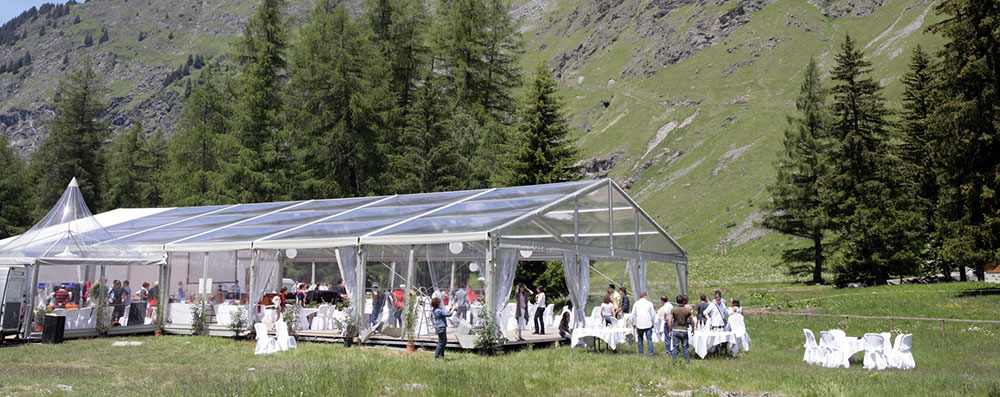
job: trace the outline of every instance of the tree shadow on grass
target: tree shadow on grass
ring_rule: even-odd
[[[960,297],[970,297],[989,296],[993,296],[1000,295],[1000,284],[995,287],[991,288],[986,287],[982,288],[976,288],[963,290],[962,289],[958,295]]]

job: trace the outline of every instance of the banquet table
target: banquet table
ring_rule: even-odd
[[[574,348],[579,344],[580,340],[586,340],[595,338],[604,341],[612,350],[616,349],[617,344],[627,341],[628,336],[633,334],[632,328],[619,327],[611,328],[585,328],[581,327],[573,329],[571,337],[571,346]]]
[[[693,332],[690,338],[690,343],[696,354],[703,359],[708,354],[708,350],[712,347],[724,343],[728,343],[733,344],[737,341],[735,332],[729,331],[710,331],[703,330],[699,331]]]
[[[836,336],[836,339],[844,355],[850,359],[857,353],[865,350],[865,346],[864,339],[860,337],[842,336]]]
[[[232,320],[232,314],[238,310],[245,307],[245,306],[229,304],[220,304],[215,306],[216,318],[216,323],[219,325],[227,326],[231,324]]]

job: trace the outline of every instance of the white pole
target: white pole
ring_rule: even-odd
[[[410,292],[412,288],[411,284],[413,279],[416,266],[415,247],[416,246],[410,245],[409,250],[407,270],[405,282],[404,297],[404,311],[408,311],[410,307],[409,303],[412,298]],[[404,330],[403,335],[404,339],[410,331],[405,320],[407,313],[404,312],[403,324]]]
[[[316,278],[316,264],[314,260],[312,263],[311,261],[311,280],[310,284],[315,286],[316,281],[315,276]]]

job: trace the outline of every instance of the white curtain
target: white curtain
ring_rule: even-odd
[[[251,302],[255,304],[260,301],[265,293],[272,292],[276,292],[280,285],[280,276],[276,275],[279,268],[278,263],[279,250],[257,250],[258,259],[254,273],[254,290],[250,291],[251,295]]]
[[[579,256],[575,254],[564,254],[564,259],[563,263],[565,280],[569,291],[574,313],[573,315],[575,326],[578,324],[585,326],[586,322],[585,308],[589,291],[590,265],[588,256]]]
[[[356,273],[358,258],[358,251],[357,247],[342,247],[336,249],[336,257],[341,274],[348,295],[353,305],[361,302],[363,309],[363,298],[356,297],[357,285],[357,280]]]
[[[516,271],[517,257],[517,251],[510,249],[497,249],[496,268],[492,276],[495,287],[494,291],[495,295],[493,300],[494,304],[493,313],[495,321],[499,324],[501,314],[510,296]],[[500,327],[505,327],[501,323]]]
[[[680,294],[688,295],[687,280],[687,270],[688,268],[686,264],[676,264],[677,269],[678,281],[678,286]]]
[[[628,271],[631,284],[632,293],[638,300],[638,296],[643,292],[647,292],[647,283],[648,261],[644,260],[630,259],[627,262]]]

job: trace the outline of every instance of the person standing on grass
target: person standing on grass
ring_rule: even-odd
[[[546,297],[541,286],[537,286],[536,303],[536,310],[533,317],[535,330],[533,334],[540,335],[545,333],[544,315],[546,304]]]
[[[631,315],[633,320],[633,327],[636,331],[638,336],[638,352],[641,356],[643,352],[643,341],[646,340],[648,347],[648,354],[650,357],[654,356],[654,349],[652,337],[653,329],[656,317],[656,312],[653,304],[648,299],[648,294],[642,291]]]
[[[672,350],[671,343],[672,339],[671,334],[671,329],[669,326],[670,313],[673,308],[667,296],[661,296],[660,299],[662,305],[656,314],[656,318],[663,321],[663,338],[665,345],[665,351],[668,356]]]
[[[687,299],[683,295],[679,295],[675,298],[678,305],[671,310],[668,325],[672,330],[672,338],[673,348],[671,352],[672,358],[675,362],[679,349],[683,348],[683,357],[688,364],[690,363],[689,348],[689,341],[688,328],[690,324],[691,312],[691,308],[686,305]]]
[[[518,286],[516,297],[517,340],[522,341],[526,340],[522,336],[522,330],[526,329],[528,302],[530,291],[523,283],[519,283]]]
[[[619,310],[618,314],[619,318],[624,319],[631,311],[631,302],[629,298],[625,287],[619,287],[620,296],[619,305]]]
[[[714,294],[715,299],[708,306],[706,310],[706,316],[708,319],[710,329],[715,330],[723,330],[726,328],[726,324],[728,317],[728,311],[726,305],[722,299],[722,293],[720,290],[716,290]]]
[[[447,311],[441,308],[441,298],[432,298],[431,302],[433,317],[433,322],[435,330],[438,336],[438,340],[435,352],[435,361],[439,358],[444,358],[445,347],[447,342],[447,317],[453,316],[450,310]]]
[[[621,305],[621,301],[622,297],[613,284],[609,284],[609,294],[611,298],[612,302],[614,306],[614,316],[616,316],[620,313]]]
[[[697,313],[697,322],[699,326],[705,325],[707,321],[705,314],[709,306],[709,303],[706,295],[702,294],[700,297],[700,302],[696,305]]]

